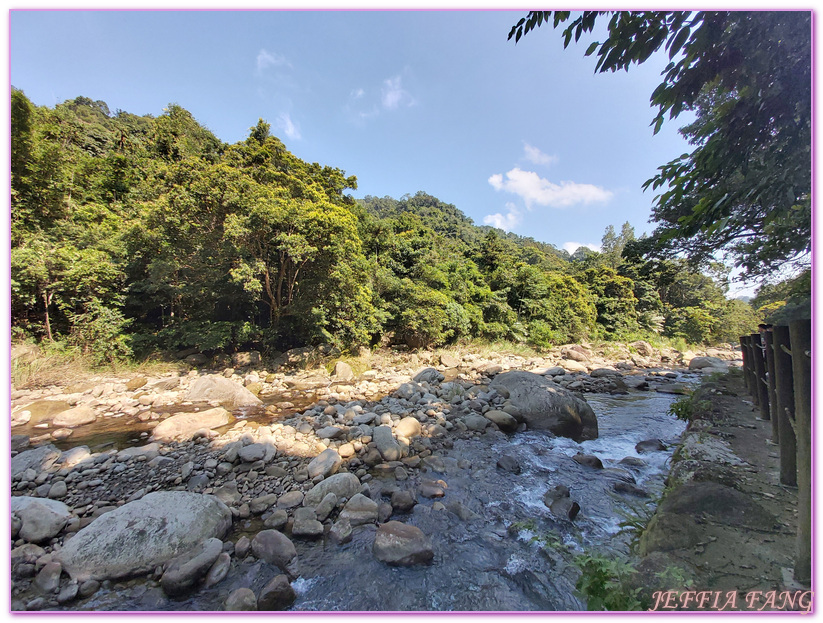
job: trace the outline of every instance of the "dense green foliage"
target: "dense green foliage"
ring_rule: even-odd
[[[624,225],[619,236],[608,226],[602,252],[566,253],[548,244],[474,224],[458,209],[422,192],[399,199],[350,196],[358,181],[336,168],[302,161],[290,153],[262,119],[252,128],[246,141],[224,144],[181,107],[172,103],[158,118],[109,111],[105,103],[81,97],[50,108],[34,106],[21,91],[14,89],[11,110],[12,148],[11,293],[13,335],[64,342],[101,364],[127,358],[133,353],[194,348],[209,353],[253,347],[268,351],[326,342],[345,350],[389,341],[422,348],[475,338],[529,343],[538,348],[590,338],[636,338],[653,331],[702,342],[730,339],[721,313],[728,308],[749,324],[741,333],[751,333],[756,319],[748,305],[726,300],[722,282],[694,271],[680,261],[647,259],[630,226]]]
[[[563,30],[564,46],[592,31],[599,17],[610,14],[607,39],[590,43],[585,55],[597,54],[596,72],[616,71],[647,60],[653,53],[664,47],[671,61],[662,72],[663,79],[650,98],[658,111],[654,120],[655,132],[659,129],[667,112],[671,119],[688,109],[696,113],[696,121],[680,130],[695,149],[659,168],[658,174],[645,185],[661,191],[652,215],[659,226],[654,235],[657,250],[671,257],[685,252],[695,262],[707,261],[720,251],[753,276],[767,276],[788,262],[801,267],[808,263],[811,239],[811,11],[583,11]],[[569,11],[532,11],[512,27],[508,37],[517,39],[550,20],[555,28],[572,18]]]

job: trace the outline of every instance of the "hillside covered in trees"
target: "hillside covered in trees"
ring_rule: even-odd
[[[603,235],[602,253],[579,251],[573,256],[549,244],[473,224],[459,209],[422,192],[400,198],[352,197],[358,181],[336,167],[304,162],[290,153],[262,119],[252,128],[246,141],[225,145],[181,106],[172,103],[158,118],[110,111],[105,103],[81,96],[52,108],[34,106],[21,90],[12,89],[11,305],[12,338],[47,340],[81,350],[101,363],[157,351],[193,348],[209,353],[255,347],[268,352],[324,342],[346,349],[392,342],[425,348],[469,339],[508,340],[539,347],[585,339],[631,339],[656,334],[697,343],[730,341],[754,329],[759,317],[752,305],[725,297],[728,272],[717,264],[705,275],[679,259],[648,259],[628,223],[618,235],[610,224]],[[774,287],[763,302],[770,312],[780,308],[788,294]]]

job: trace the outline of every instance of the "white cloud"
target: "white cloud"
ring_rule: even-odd
[[[271,66],[284,66],[291,67],[291,65],[284,56],[275,53],[273,54],[262,48],[257,55],[256,64],[257,71],[260,72]]]
[[[522,221],[522,214],[517,210],[515,205],[511,203],[506,203],[507,212],[505,215],[498,213],[485,216],[483,220],[484,224],[492,226],[506,231],[510,231]]]
[[[292,120],[289,113],[281,113],[278,118],[278,128],[284,132],[289,139],[298,140],[302,138],[299,128]]]
[[[355,100],[356,100],[360,99],[364,97],[365,93],[364,89],[360,88],[356,88],[358,89],[353,89],[351,92],[351,98]]]
[[[516,195],[522,198],[530,211],[534,205],[562,208],[580,204],[604,203],[612,199],[613,193],[603,188],[589,184],[584,184],[568,181],[562,181],[558,184],[553,183],[533,172],[524,171],[516,167],[504,175],[500,174],[492,175],[488,180],[491,186],[498,191],[502,190]]]
[[[566,242],[562,244],[562,248],[568,252],[569,254],[573,254],[579,247],[585,247],[590,249],[593,251],[600,252],[600,246],[595,244],[588,243],[570,242]]]
[[[525,159],[534,164],[547,166],[555,163],[559,160],[557,156],[545,154],[538,148],[524,142]]]
[[[397,109],[402,105],[409,106],[413,106],[416,102],[409,92],[403,89],[401,76],[397,76],[384,80],[383,84],[381,100],[383,107],[389,110]]]

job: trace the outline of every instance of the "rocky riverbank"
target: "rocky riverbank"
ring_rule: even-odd
[[[658,351],[642,341],[629,345],[594,349],[585,345],[569,345],[537,358],[495,354],[379,352],[355,363],[368,368],[356,375],[350,365],[339,362],[329,374],[322,358],[305,370],[308,351],[292,352],[265,367],[256,353],[238,353],[227,369],[199,357],[189,372],[161,377],[95,378],[72,386],[12,391],[12,610],[55,608],[83,609],[98,591],[115,591],[127,577],[146,577],[143,590],[176,598],[220,583],[239,562],[263,561],[272,576],[267,586],[234,590],[225,599],[225,609],[282,609],[291,606],[299,566],[293,542],[319,540],[340,546],[371,525],[374,557],[388,566],[429,564],[433,556],[430,536],[403,520],[419,504],[438,512],[461,512],[452,504],[449,510],[445,452],[460,440],[538,430],[577,439],[590,439],[597,434],[597,418],[581,395],[585,392],[684,391],[676,377],[686,368],[711,371],[738,364],[735,351],[721,349],[701,354]],[[638,494],[624,485],[621,494]],[[255,526],[254,534],[239,534]]]
[[[702,383],[691,397],[691,421],[673,458],[664,498],[639,540],[638,585],[644,587],[654,608],[658,610],[742,610],[755,611],[810,610],[812,602],[809,587],[799,585],[791,579],[797,527],[797,489],[779,484],[779,449],[770,443],[772,423],[758,419],[759,412],[747,397],[741,374],[731,373]]]

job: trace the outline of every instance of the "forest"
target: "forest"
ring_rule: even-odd
[[[358,179],[333,166],[306,162],[293,155],[261,118],[244,141],[226,145],[178,104],[170,104],[158,117],[109,110],[107,103],[80,96],[51,108],[32,104],[21,89],[11,89],[11,340],[30,340],[86,356],[97,365],[188,349],[210,354],[254,348],[269,354],[297,346],[330,344],[346,352],[382,344],[403,344],[415,349],[475,340],[525,343],[537,349],[580,340],[671,339],[697,344],[729,342],[755,330],[757,323],[808,301],[810,271],[786,281],[762,287],[752,303],[726,298],[730,270],[719,263],[651,253],[648,237],[637,239],[630,224],[605,226],[600,253],[581,248],[572,255],[547,243],[474,224],[461,210],[421,191],[398,198],[352,197]]]

